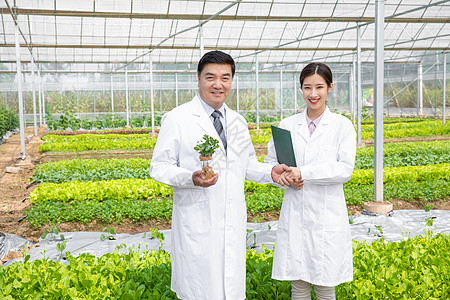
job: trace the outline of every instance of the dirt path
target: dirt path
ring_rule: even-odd
[[[25,151],[32,164],[27,166],[17,166],[23,161],[17,158],[21,151],[20,142],[20,134],[17,133],[12,136],[0,146],[0,232],[15,233],[21,236],[32,236],[37,234],[34,229],[23,221],[19,222],[24,216],[23,210],[27,208],[30,204],[27,200],[23,201],[31,192],[34,187],[26,189],[30,182],[34,166],[40,157],[38,148],[40,144],[40,137],[34,137],[30,143],[26,140]],[[6,167],[11,167],[20,168],[21,173],[6,173]],[[26,135],[32,135],[34,131],[31,127],[25,130]],[[44,133],[44,129],[40,127],[38,132],[41,137]]]
[[[0,232],[11,233],[35,241],[42,235],[44,228],[36,229],[23,219],[25,215],[24,210],[31,205],[25,198],[30,194],[35,187],[26,188],[30,183],[30,179],[33,173],[34,166],[39,163],[42,163],[53,160],[78,158],[89,158],[105,156],[109,157],[114,156],[127,157],[144,156],[148,157],[149,151],[141,151],[129,152],[115,151],[118,153],[83,153],[83,155],[75,155],[72,153],[40,154],[38,148],[40,144],[40,138],[44,133],[44,128],[39,128],[39,138],[35,137],[31,143],[26,143],[26,154],[31,160],[32,165],[25,167],[19,167],[23,171],[19,174],[11,173],[6,173],[6,167],[18,167],[18,163],[22,160],[16,159],[20,152],[20,135],[16,134],[12,136],[0,146]],[[89,224],[70,223],[58,224],[58,228],[60,232],[81,231],[95,231],[100,232],[106,227],[113,227],[117,233],[127,233],[134,234],[147,231],[151,228],[166,229],[171,227],[170,221],[166,220],[158,220],[136,223],[129,220],[125,220],[120,224],[107,224],[95,221]],[[267,221],[278,220],[279,215],[279,211],[271,211],[258,214],[248,214],[248,222],[263,222]],[[424,203],[412,203],[401,201],[393,201],[394,209],[423,209]],[[450,210],[450,202],[433,203],[435,209],[441,209]],[[362,210],[362,206],[349,206],[348,209],[351,214],[360,214]],[[33,135],[33,128],[26,128],[26,135]],[[262,154],[268,150],[260,148],[256,151]]]

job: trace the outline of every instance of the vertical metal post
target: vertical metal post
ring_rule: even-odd
[[[175,73],[175,94],[176,106],[177,108],[179,104],[178,91],[178,75],[179,74]]]
[[[259,109],[259,68],[258,55],[255,56],[256,62],[255,68],[256,82],[256,115],[257,131],[259,131],[260,114]]]
[[[114,112],[114,97],[113,80],[113,73],[111,73],[110,78],[110,88],[111,104],[111,110],[113,114]]]
[[[126,92],[125,90],[126,102],[126,126],[129,127],[129,103],[128,86],[128,75],[127,68],[125,68],[125,86]]]
[[[19,106],[19,112],[20,134],[20,138],[21,152],[18,158],[24,159],[26,158],[25,145],[25,135],[24,112],[24,107],[22,91],[22,77],[21,64],[20,49],[19,32],[18,23],[15,26],[15,43],[16,57],[17,83],[17,87]]]
[[[38,67],[38,81],[37,79],[38,87],[38,98],[39,116],[39,123],[41,127],[43,125],[42,120],[42,99],[41,82],[40,70]]]
[[[349,107],[351,114],[353,123],[355,124],[355,120],[356,112],[355,114],[356,100],[356,53],[353,53],[352,60],[352,65],[350,75],[350,96]]]
[[[400,117],[402,117],[403,103],[403,89],[401,89],[400,96]]]
[[[200,58],[203,57],[204,53],[203,35],[203,33],[202,26],[199,26],[199,36],[200,52]]]
[[[390,117],[390,99],[389,95],[390,89],[389,70],[389,68],[388,66],[386,71],[387,75],[387,87],[386,96],[385,96],[387,99],[386,107],[387,109],[387,116]]]
[[[239,77],[237,73],[236,74],[236,109],[239,114],[240,107],[239,109]]]
[[[151,120],[152,132],[153,136],[155,134],[155,130],[154,125],[155,127],[154,116],[154,93],[153,74],[153,62],[152,55],[150,55],[150,86],[151,110]]]
[[[298,113],[297,112],[298,106],[297,108],[298,94],[297,77],[295,73],[294,74],[293,76],[294,80],[294,114]]]
[[[357,109],[357,144],[361,146],[361,123],[362,101],[362,84],[361,63],[361,45],[360,26],[358,26],[357,29],[357,72],[356,76],[357,86],[357,99],[356,103]]]
[[[79,107],[79,86],[78,77],[80,76],[77,76],[77,80],[75,81],[77,81],[76,90],[77,110],[77,116],[79,117],[80,112]]]
[[[32,78],[31,76],[32,90],[33,108],[33,112],[34,136],[38,136],[37,125],[36,104],[35,85],[35,70],[33,53],[31,52],[31,60]]]
[[[418,117],[423,115],[423,79],[422,64],[421,61],[418,65],[418,78],[417,97],[417,115]]]
[[[434,78],[435,80],[434,86],[435,84],[434,102],[434,117],[437,118],[437,73],[439,70],[439,66],[438,51],[436,51],[436,62]]]
[[[280,118],[283,119],[283,72],[281,68],[280,71]]]
[[[162,101],[162,95],[163,91],[162,84],[162,73],[160,73],[160,94],[159,92],[160,96],[160,112],[164,111],[163,110]]]
[[[61,111],[61,115],[63,112],[63,103],[62,88],[61,78],[61,74],[59,74],[58,79],[58,83],[60,87],[60,99],[61,109],[60,107]]]
[[[447,53],[443,52],[443,124],[447,123],[446,122],[446,79],[447,81],[446,76],[446,54]]]
[[[375,13],[375,60],[374,103],[374,107],[375,111],[374,115],[375,119],[374,152],[374,166],[375,168],[374,173],[375,177],[374,179],[375,201],[383,201],[383,117],[384,95],[384,10],[385,0],[376,0]]]
[[[46,112],[45,95],[44,86],[44,82],[43,78],[41,78],[42,80],[41,82],[42,86],[41,91],[42,89],[42,102],[43,116],[43,120],[45,126],[46,124]]]

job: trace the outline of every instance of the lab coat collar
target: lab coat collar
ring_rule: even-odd
[[[309,142],[309,141],[314,139],[321,135],[327,128],[328,123],[329,125],[331,113],[328,107],[329,106],[327,106],[320,121],[318,126],[315,130],[313,134],[310,136],[308,128],[308,125],[306,121],[306,109],[301,113],[296,116],[297,122],[299,126],[298,130],[303,139],[304,139]]]
[[[192,114],[197,117],[197,122],[201,128],[205,131],[205,133],[219,141],[219,146],[225,156],[225,149],[222,141],[214,127],[212,122],[211,121],[204,108],[198,95],[196,95],[192,100]],[[228,108],[225,103],[221,106],[224,107],[226,111]],[[228,123],[228,118],[229,114],[227,116],[227,121]]]

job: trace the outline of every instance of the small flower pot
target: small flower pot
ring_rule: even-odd
[[[204,181],[205,180],[212,178],[215,174],[210,165],[209,166],[211,159],[212,161],[212,156],[200,156],[200,160],[202,163],[202,172],[201,177]]]

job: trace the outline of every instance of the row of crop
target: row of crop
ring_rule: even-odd
[[[85,253],[75,256],[65,252],[66,264],[46,259],[31,261],[20,262],[7,267],[0,267],[0,298],[7,300],[16,299],[139,299],[177,299],[175,294],[170,289],[171,262],[169,253],[162,250],[141,251],[137,248],[124,251],[118,249],[114,252],[98,257]],[[336,299],[448,299],[450,295],[450,236],[444,234],[428,235],[405,239],[397,243],[388,243],[383,240],[370,243],[353,241],[353,281],[336,286]],[[290,299],[291,285],[289,281],[279,281],[271,279],[273,252],[265,248],[263,253],[248,249],[246,260],[246,298],[250,300],[271,299]]]
[[[88,130],[92,129],[115,128],[122,128],[126,126],[127,122],[125,118],[114,113],[107,113],[97,117],[93,120],[81,119],[75,114],[66,112],[58,117],[50,114],[46,115],[47,122],[49,129],[54,131],[61,130],[78,130],[83,129]],[[152,124],[151,113],[144,113],[140,115],[133,114],[128,124],[133,128],[149,128]],[[275,122],[280,120],[279,115],[270,116],[265,113],[260,113],[260,122]],[[256,113],[248,112],[247,114],[243,115],[247,122],[252,123],[256,123]],[[154,121],[154,126],[160,126],[162,117],[164,113],[160,112],[155,112]]]
[[[64,136],[53,136],[45,143],[39,146],[39,150],[42,152],[73,152],[99,150],[128,150],[149,149],[153,149],[156,143],[156,138],[151,137],[147,134],[141,135],[118,135],[118,137],[113,137],[116,135],[91,135],[87,134],[68,137]],[[74,141],[70,138],[75,137]]]
[[[43,183],[47,182],[56,183],[71,181],[91,181],[134,178],[145,179],[149,178],[150,160],[138,158],[128,159],[104,159],[76,159],[55,161],[37,165],[32,180]]]
[[[399,139],[409,137],[421,137],[442,136],[446,136],[450,135],[450,123],[442,124],[442,121],[420,121],[422,122],[399,123],[389,124],[385,124],[383,132],[384,138],[397,138]],[[271,133],[270,129],[262,129],[262,133],[257,134],[255,130],[251,130],[253,144],[267,144],[271,137]],[[361,140],[369,140],[374,138],[374,125],[363,125],[361,132]]]
[[[71,181],[60,183],[44,183],[39,185],[30,195],[30,202],[37,204],[48,201],[70,202],[76,200],[88,200],[103,201],[109,199],[142,199],[170,195],[171,189],[167,186],[157,182],[152,179],[116,179],[114,180],[88,181],[83,182],[79,181]],[[404,182],[412,182],[436,180],[450,180],[450,163],[421,166],[412,166],[393,168],[384,168],[383,173],[383,179],[384,183]],[[374,171],[369,169],[354,170],[351,180],[345,184],[346,186],[357,185],[365,185],[374,183]],[[249,188],[250,184],[246,184],[246,191],[254,191]],[[266,186],[253,183],[250,186]]]
[[[117,129],[93,130],[65,131],[52,131],[50,135],[53,136],[53,135],[70,136],[78,135],[83,134],[120,134],[124,135],[137,134],[148,134],[152,132],[152,128],[142,128],[140,129]],[[158,132],[158,128],[154,130]]]
[[[11,131],[19,127],[19,119],[17,115],[13,110],[4,108],[3,106],[0,106],[0,140],[2,139],[5,134],[9,131]]]
[[[49,114],[46,115],[47,124],[50,130],[78,130],[83,129],[88,130],[92,129],[115,128],[124,128],[127,124],[127,120],[124,118],[114,113],[108,113],[102,116],[98,116],[95,120],[80,119],[76,114],[71,114],[66,112],[58,117]],[[151,127],[151,114],[145,114],[141,116],[134,115],[129,121],[129,125],[133,128]],[[160,126],[162,115],[160,112],[156,112],[154,122],[156,126]]]
[[[92,200],[78,200],[74,199],[69,202],[57,202],[58,197],[51,199],[48,193],[48,201],[41,202],[38,206],[32,206],[26,211],[27,221],[37,228],[51,223],[72,222],[88,223],[97,220],[107,223],[120,223],[123,219],[127,218],[136,222],[140,221],[164,219],[170,220],[172,215],[172,200],[170,191],[164,191],[158,198],[149,193],[133,200],[129,197],[116,199],[112,197],[102,201]],[[431,181],[390,183],[384,185],[384,200],[388,201],[399,200],[424,203],[432,201],[446,201],[450,199],[450,182],[443,180],[435,180]],[[253,214],[279,211],[283,200],[284,190],[270,185],[262,185],[246,182],[246,200],[247,210]],[[374,199],[374,184],[356,186],[344,186],[344,193],[348,205],[359,205]]]
[[[82,181],[91,181],[115,179],[136,178],[144,179],[149,177],[149,170],[150,160],[146,159],[102,159],[98,160],[94,159],[72,159],[45,163],[37,166],[32,179],[39,182],[51,182],[56,183],[79,180]],[[450,161],[450,140],[439,141],[408,143],[392,143],[384,145],[384,167],[419,166],[444,163]],[[372,169],[374,164],[373,153],[373,147],[357,148],[355,169]]]
[[[59,152],[84,151],[96,150],[137,149],[153,149],[157,139],[145,134],[138,135],[132,134],[128,135],[120,134],[83,134],[71,136],[54,135],[50,134],[44,138],[47,142],[40,146],[40,151],[44,152],[48,151]],[[428,136],[446,136],[450,135],[450,123],[442,125],[440,121],[424,121],[420,122],[387,124],[385,125],[384,138],[398,138]],[[270,128],[264,128],[260,134],[251,129],[252,139],[253,144],[267,144],[271,137]],[[367,125],[367,128],[363,128],[362,135],[362,139],[373,139],[373,126]],[[129,141],[134,139],[134,144]]]
[[[388,143],[383,146],[384,164],[385,167],[416,166],[422,165],[444,163],[450,161],[450,140],[419,142]],[[363,147],[357,149],[357,152],[355,166],[356,169],[368,169],[374,167],[374,147]]]

